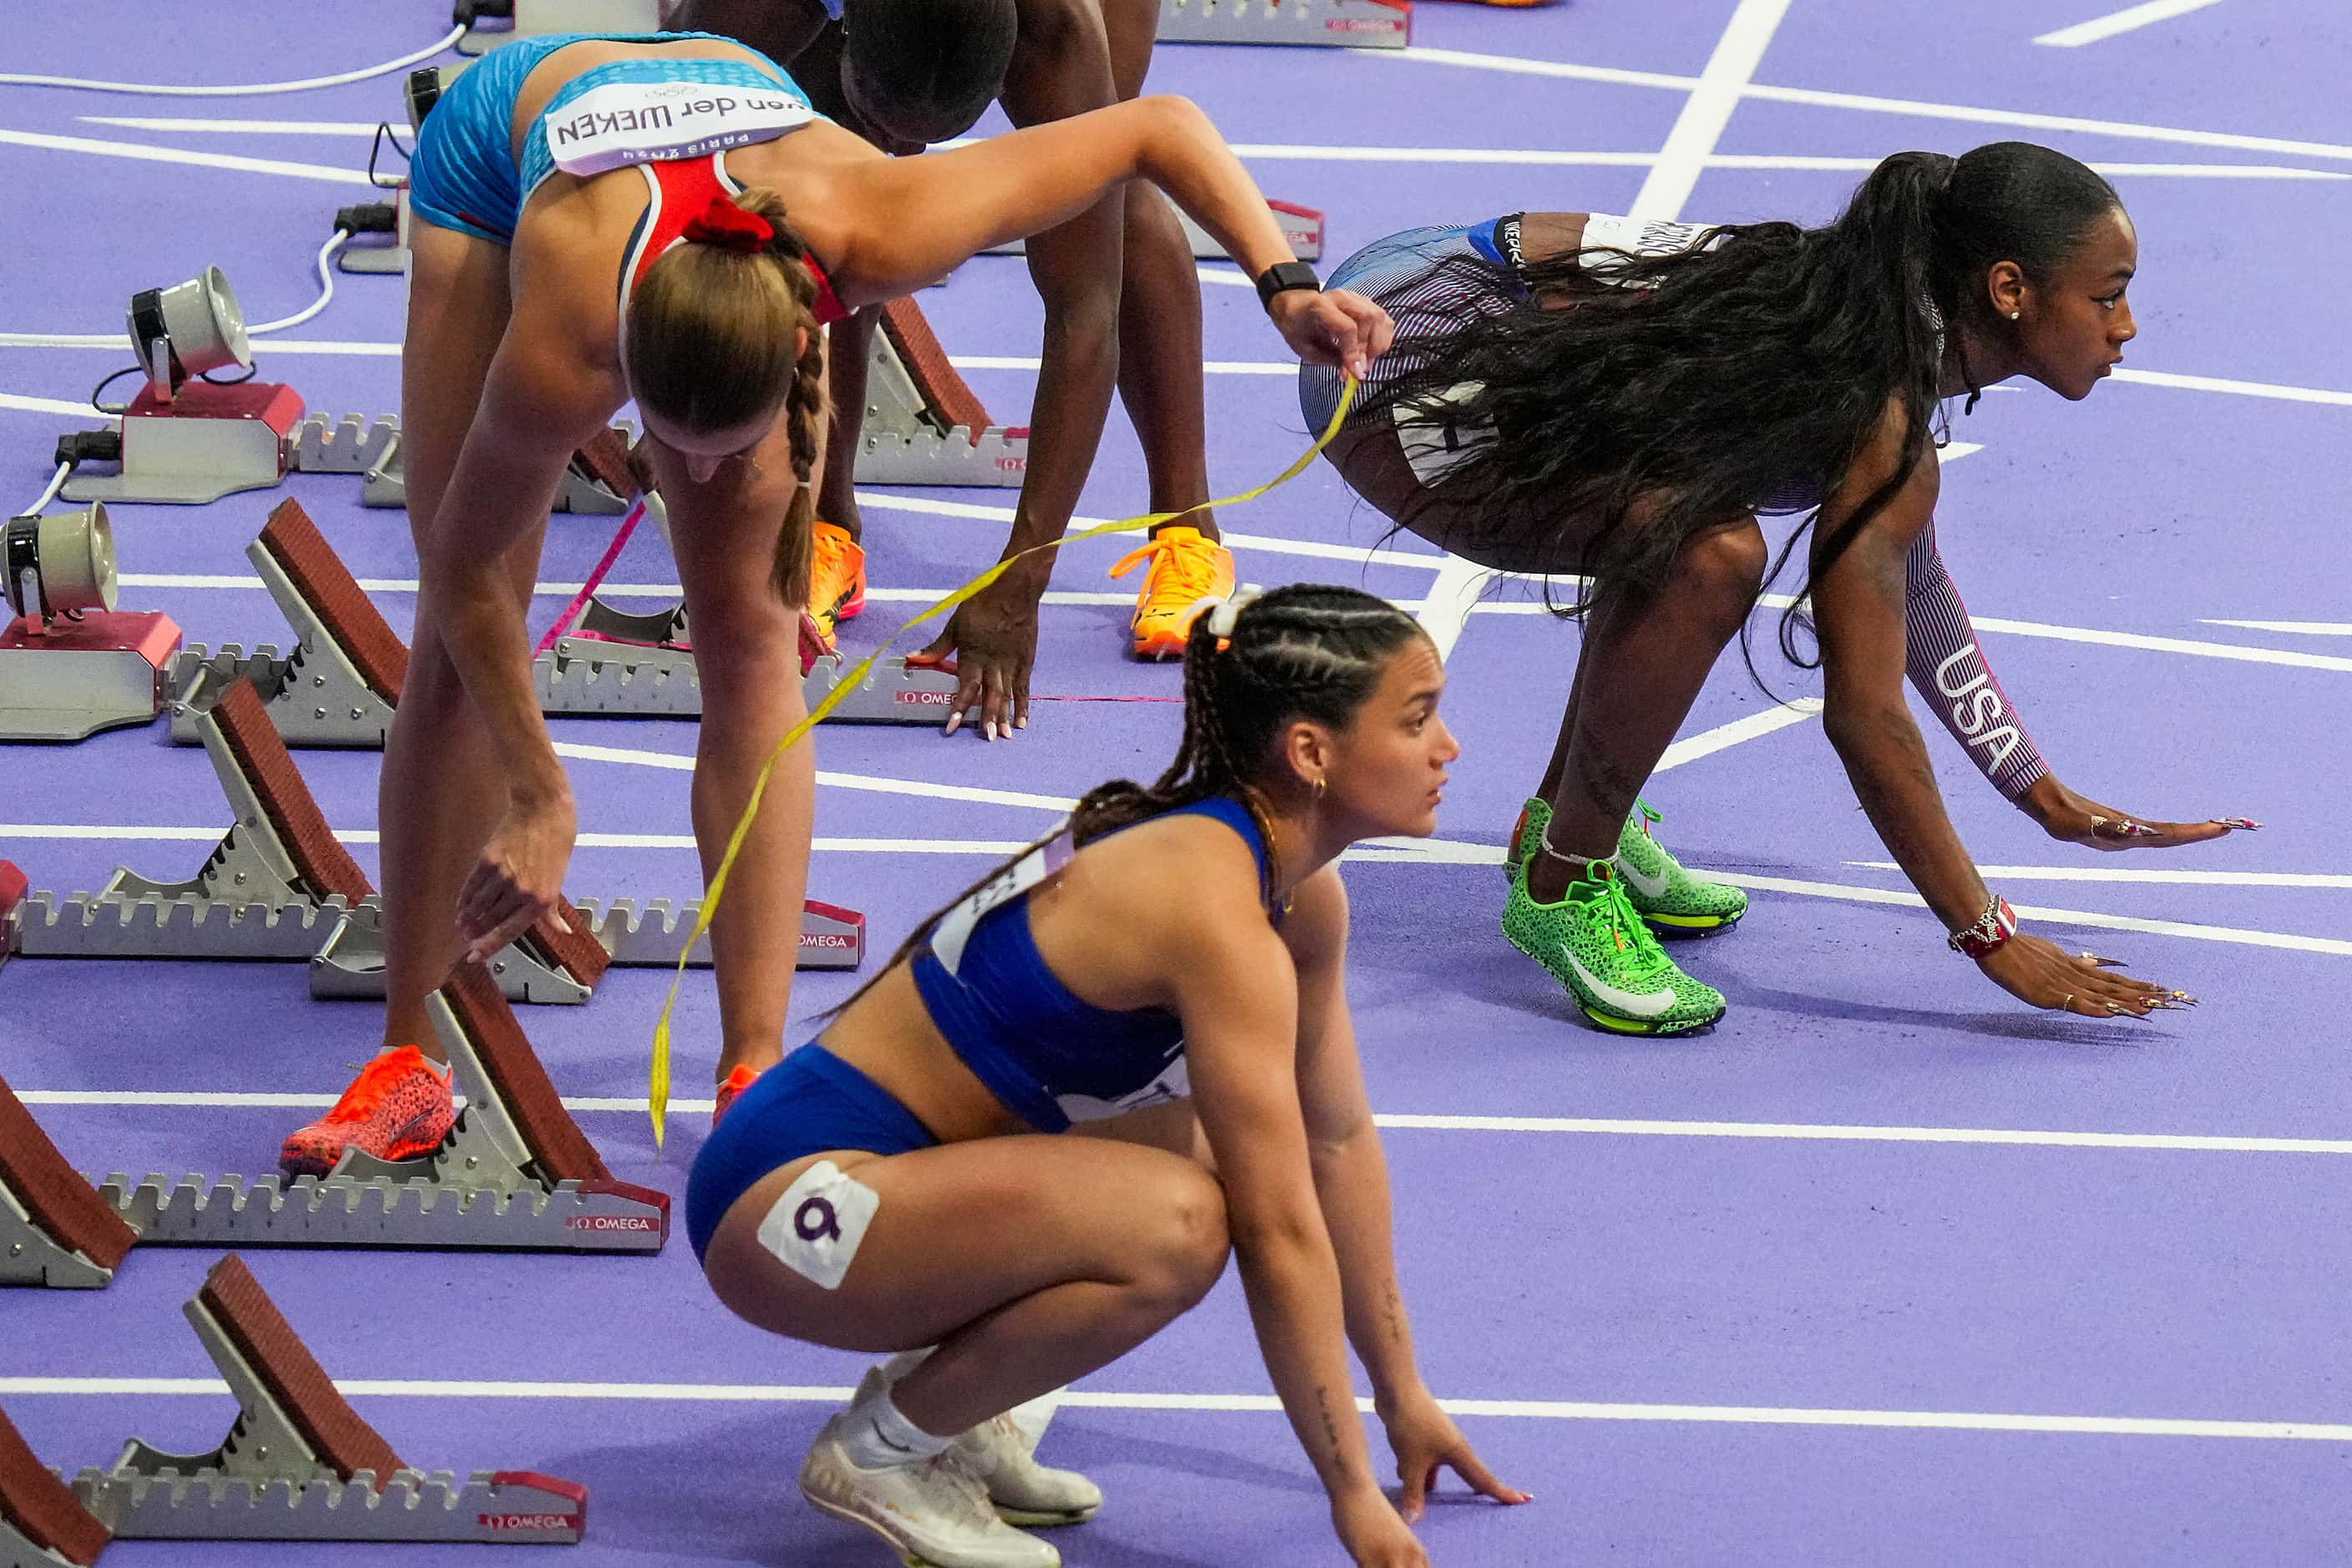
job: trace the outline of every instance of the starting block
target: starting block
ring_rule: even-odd
[[[5,1413],[0,1411],[0,1568],[91,1568],[111,1538],[107,1527],[87,1510],[80,1499],[41,1463]]]
[[[152,1245],[394,1247],[621,1253],[658,1253],[668,1233],[668,1194],[614,1180],[561,1100],[494,981],[470,966],[464,966],[425,1005],[466,1104],[448,1136],[430,1156],[399,1163],[382,1162],[349,1148],[327,1177],[149,1175],[135,1183],[121,1172],[110,1175],[99,1192],[144,1243]]]
[[[138,1237],[107,1201],[67,1162],[5,1080],[0,1080],[0,1286],[37,1286],[57,1289],[103,1289]]]
[[[1309,262],[1319,260],[1323,254],[1325,216],[1321,211],[1281,201],[1267,201],[1297,258]],[[1177,214],[1193,257],[1197,259],[1228,259],[1225,249],[1181,209]],[[1015,240],[992,248],[988,254],[1025,255],[1025,240]]]
[[[314,997],[381,997],[385,990],[381,903],[364,873],[335,838],[251,685],[232,680],[196,726],[235,818],[194,878],[160,882],[121,867],[97,893],[32,892],[7,919],[10,948],[26,956],[308,961]],[[485,965],[505,996],[527,1003],[583,1004],[611,963],[667,967],[698,915],[698,906],[615,901],[558,907],[571,934],[545,921]],[[855,968],[864,955],[864,916],[812,900],[803,915],[803,966]],[[698,943],[689,963],[709,965],[708,941]]]
[[[288,436],[286,471],[360,475],[363,479],[362,504],[372,508],[403,508],[406,502],[398,418],[390,415],[369,416],[353,414],[336,418],[318,415],[302,419]],[[551,510],[588,515],[617,515],[626,510],[627,500],[600,485],[578,459],[562,478]],[[625,424],[614,430],[625,454],[635,427]]]
[[[404,678],[407,652],[299,505],[284,500],[248,552],[302,639],[289,658],[265,646],[250,658],[232,645],[214,654],[198,646],[181,656],[173,737],[205,744],[236,820],[196,878],[163,884],[121,868],[96,895],[35,894],[15,919],[10,944],[24,955],[310,960],[314,996],[381,997],[385,981],[380,906],[364,875],[334,839],[287,750],[287,742],[380,747]],[[514,1001],[584,1003],[606,964],[668,967],[698,918],[698,905],[620,900],[562,906],[571,938],[546,923],[488,962],[504,993]],[[865,924],[861,912],[807,900],[798,944],[801,968],[856,968],[864,957]],[[707,938],[688,958],[694,967],[710,964]],[[560,651],[538,661],[543,668],[562,660]]]
[[[426,1472],[405,1465],[387,1441],[352,1407],[242,1260],[233,1254],[214,1267],[184,1313],[239,1405],[238,1417],[218,1447],[195,1456],[170,1453],[133,1437],[111,1467],[84,1468],[71,1483],[72,1495],[90,1521],[117,1538],[302,1542],[449,1542],[574,1544],[584,1531],[585,1489],[530,1471]]]
[[[1160,43],[1207,43],[1402,48],[1410,45],[1411,0],[1162,0],[1156,38]]]
[[[699,717],[701,701],[683,605],[643,615],[626,612],[591,597],[572,627],[538,663],[539,697],[549,716],[632,716]],[[883,661],[824,718],[826,722],[944,724],[959,685],[955,665],[925,666],[898,658]],[[846,678],[854,661],[838,651],[819,657],[803,683],[809,707],[814,709]]]
[[[855,460],[854,478],[858,483],[1018,488],[1025,478],[1028,428],[992,426],[983,405],[956,372],[913,300],[900,298],[885,304],[867,368],[866,404]]]
[[[274,508],[263,531],[246,552],[299,638],[294,650],[281,658],[275,647],[265,644],[249,656],[234,643],[215,650],[195,643],[183,650],[173,666],[173,739],[183,744],[199,740],[198,718],[231,685],[249,684],[262,696],[271,721],[288,744],[381,748],[404,682],[408,651],[297,502],[289,498]]]
[[[458,0],[451,20],[468,28],[454,46],[462,55],[478,56],[519,38],[546,34],[580,32],[641,36],[662,31],[662,6],[658,0]],[[483,27],[484,20],[510,19],[507,28]]]

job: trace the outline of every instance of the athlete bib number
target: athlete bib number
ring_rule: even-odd
[[[1074,837],[1066,830],[1020,858],[946,912],[935,923],[929,942],[933,954],[949,974],[957,975],[965,946],[980,921],[992,910],[1024,894],[1067,864],[1075,852]]]
[[[783,89],[686,82],[611,82],[579,95],[547,126],[548,145],[556,166],[567,174],[584,176],[635,163],[690,159],[737,146],[774,139],[818,117],[807,102]]]

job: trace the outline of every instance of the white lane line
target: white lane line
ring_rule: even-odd
[[[115,158],[275,174],[314,181],[375,188],[364,171],[311,163],[263,159],[211,152],[202,152],[89,138],[0,129],[0,144],[95,154]]]
[[[2226,395],[2352,407],[2352,392],[2138,369],[2126,366],[2113,372],[2114,381]],[[268,353],[334,356],[399,357],[402,345],[395,342],[271,339],[267,343]],[[0,331],[0,347],[127,352],[127,341],[120,334],[68,334]],[[1290,362],[1210,362],[1202,366],[1206,374],[1278,378],[1296,377],[1298,365]],[[1035,356],[950,355],[950,363],[959,369],[1037,371],[1042,362]],[[74,405],[75,411],[96,415],[84,405]],[[1975,444],[1957,443],[1975,451]],[[1397,51],[1375,51],[1383,57]],[[2008,391],[2003,386],[1987,392]]]
[[[87,400],[77,402],[12,394],[0,394],[0,408],[26,412],[96,419],[101,417]],[[115,341],[124,352],[129,352],[127,336]]]
[[[2352,940],[2053,908],[2016,905],[2019,916],[2069,925],[2335,955],[2352,955]],[[1076,805],[1071,799],[1015,792],[821,772],[815,777],[823,786],[1066,812]],[[1439,866],[1500,865],[1500,847],[1458,841],[1384,839],[1360,846],[1346,856],[1347,860]],[[1910,891],[1706,869],[1704,876],[1754,890],[1899,907],[1925,908],[1923,900]],[[12,836],[30,840],[211,841],[219,836],[220,828],[13,824],[0,826],[0,842]],[[1028,847],[1025,842],[1003,840],[891,839],[844,837],[814,839],[812,847],[818,852],[1006,856]],[[694,759],[675,754],[556,742],[559,755],[690,772]],[[689,835],[582,834],[583,847],[685,849],[693,845]],[[374,830],[337,830],[338,839],[361,845],[376,841]]]
[[[263,119],[223,119],[83,115],[76,118],[83,122],[122,128],[176,132],[310,135],[373,139],[383,127],[379,121],[334,121]]]
[[[0,332],[0,348],[34,348],[120,353],[128,351],[128,339],[123,333],[87,334],[26,332]],[[398,358],[403,345],[395,342],[271,339],[267,345],[272,353],[312,355]],[[96,416],[85,404],[81,411]]]
[[[2352,1140],[2300,1139],[2210,1135],[1825,1124],[1719,1122],[1660,1120],[1380,1114],[1373,1119],[1383,1129],[1566,1135],[1643,1136],[2081,1148],[2182,1152],[2352,1155]]]
[[[2057,47],[2077,47],[2206,8],[2221,0],[2147,0],[2141,4],[2035,37],[2032,41],[2037,45]]]
[[[2112,380],[2188,390],[2352,407],[2352,392],[2302,387],[2242,380],[2158,372],[2126,366],[2112,371]]]
[[[2019,917],[2063,924],[2352,957],[2352,940],[2312,936],[2053,908],[2013,905]],[[1924,900],[1909,890],[1884,889],[1709,869],[1699,874],[1746,889],[1850,901],[1925,908]]]
[[[2155,1152],[2352,1156],[2352,1140],[2022,1129],[1739,1122],[1646,1119],[1375,1113],[1374,1123],[1383,1130],[1545,1136],[1658,1137],[1821,1142],[1885,1142],[1996,1147],[2048,1147]],[[17,1097],[28,1105],[69,1108],[250,1109],[306,1108],[333,1104],[335,1094],[324,1092],[67,1089],[19,1089]],[[566,1096],[564,1109],[579,1114],[644,1114],[650,1104],[643,1096]],[[669,1106],[684,1114],[710,1110],[714,1101],[672,1099]]]
[[[12,838],[51,841],[118,842],[205,842],[219,839],[224,828],[169,826],[44,824],[0,824],[0,843]],[[908,854],[982,857],[1012,855],[1029,848],[1029,841],[820,836],[811,838],[812,850],[818,853]],[[650,834],[581,831],[575,837],[575,847],[606,849],[691,850],[698,847],[691,833]],[[373,845],[381,841],[378,829],[331,828],[337,841],[349,845]]]
[[[1801,698],[1791,702],[1739,719],[1673,742],[1662,755],[1653,773],[1663,773],[1750,740],[1765,736],[1818,717],[1823,705],[1819,699]]]
[[[117,582],[123,587],[262,591],[266,585],[254,574],[120,574]],[[1048,590],[1042,598],[1045,604],[1076,606],[1131,606],[1135,596],[1129,593],[1064,590]],[[684,595],[681,584],[618,584],[607,581],[597,585],[599,597],[679,600]],[[878,602],[932,603],[952,590],[938,589],[868,587],[866,597]],[[389,594],[415,594],[421,586],[416,579],[362,578],[354,580],[364,592]],[[533,584],[534,596],[571,597],[585,586],[584,583],[542,582]]]
[[[2156,885],[2352,889],[2352,874],[2290,873],[2155,868],[2114,868],[2094,866],[1979,865],[1979,875],[2007,880],[2032,880]],[[1894,861],[1845,861],[1852,868],[1893,871],[1900,868]]]
[[[1441,1408],[1456,1416],[1531,1419],[1818,1426],[2282,1441],[2352,1442],[2352,1425],[2311,1422],[1689,1405],[1448,1397],[1438,1400]],[[346,1396],[836,1405],[852,1398],[851,1388],[816,1385],[361,1378],[338,1377],[335,1385]],[[222,1396],[227,1386],[217,1379],[195,1377],[120,1377],[14,1376],[0,1378],[0,1396]],[[1283,1406],[1274,1394],[1076,1390],[1063,1392],[1058,1403],[1071,1408],[1210,1414],[1279,1414]],[[1370,1397],[1356,1396],[1359,1413],[1373,1412]]]
[[[1342,560],[1358,564],[1369,563],[1439,570],[1446,558],[1433,552],[1419,552],[1225,531],[1222,537],[1228,547]],[[1014,517],[1012,508],[880,494],[860,489],[856,493],[861,507],[1008,522]],[[1111,520],[1077,515],[1069,521],[1072,529],[1081,529]],[[1116,537],[1098,542],[1124,547]],[[1296,365],[1286,368],[1295,374]]]
[[[1787,10],[1790,0],[1740,0],[1660,151],[1657,161],[1628,210],[1630,216],[1646,220],[1676,220],[1738,103],[1740,89],[1749,83]]]
[[[1240,287],[1254,287],[1254,280],[1235,268],[1207,266],[1196,266],[1196,274],[1201,282]]]
[[[1484,590],[1498,574],[1462,557],[1450,554],[1444,561],[1416,618],[1434,647],[1441,664],[1448,659]]]
[[[2111,631],[2091,631],[2042,623],[1977,616],[1972,623],[1979,632],[1985,631],[2238,661],[2347,672],[2352,672],[2352,658],[2313,654],[2231,644]]]
[[[1244,160],[1459,164],[1498,166],[1649,167],[1659,156],[1650,152],[1267,143],[1235,143],[1231,150]],[[369,139],[379,131],[374,122],[81,116],[82,122],[162,132],[319,135]],[[2093,170],[2108,176],[2158,176],[2314,181],[2352,179],[2352,174],[2290,166],[2224,163],[2159,163],[2093,162]],[[1868,172],[1879,160],[1871,157],[1715,153],[1705,160],[1706,168],[1764,171]],[[1235,273],[1218,272],[1209,280],[1246,283]],[[986,138],[957,138],[953,145],[973,144]]]
[[[922,781],[904,780],[818,770],[814,778],[819,785],[862,791],[1020,806],[1060,812],[1071,811],[1077,802],[1073,798]],[[573,759],[691,773],[695,766],[694,755],[557,741],[552,747],[559,755]]]
[[[2328,637],[2352,637],[2352,623],[2208,619],[2200,623],[2284,634]]]
[[[2338,161],[2352,160],[2352,145],[2196,130],[1751,83],[1741,89],[1742,97],[1903,116],[2115,136],[2121,138],[2299,155]],[[1699,85],[1699,78],[1538,60],[1462,50],[1412,47],[1355,51],[1361,58],[1446,65],[1493,71],[1689,91]]]

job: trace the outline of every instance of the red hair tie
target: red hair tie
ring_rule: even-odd
[[[688,241],[719,246],[742,254],[756,254],[769,247],[774,237],[774,228],[766,218],[740,207],[723,195],[714,195],[702,213],[686,222],[682,235]]]

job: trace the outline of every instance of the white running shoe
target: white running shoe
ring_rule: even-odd
[[[1041,1465],[1034,1457],[1036,1442],[1052,1414],[1053,1395],[999,1415],[958,1436],[952,1447],[982,1482],[999,1516],[1010,1524],[1032,1528],[1065,1526],[1087,1521],[1097,1514],[1104,1499],[1099,1488],[1083,1474]],[[877,1396],[891,1381],[895,1363],[869,1370],[858,1387],[852,1405],[862,1405]]]
[[[911,1568],[1060,1568],[1061,1557],[1054,1546],[1007,1524],[992,1510],[986,1489],[956,1445],[923,1464],[866,1470],[852,1462],[838,1438],[848,1412],[830,1419],[811,1447],[798,1476],[802,1493],[813,1506],[830,1516],[867,1528],[887,1541]]]

